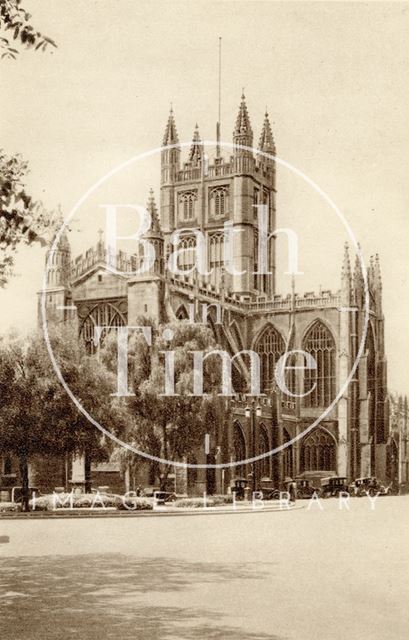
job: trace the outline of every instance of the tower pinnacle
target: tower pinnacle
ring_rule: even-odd
[[[163,146],[178,144],[179,142],[175,121],[173,112],[173,108],[171,104],[171,106],[167,123],[163,139]]]
[[[234,137],[239,136],[243,136],[250,137],[252,143],[253,134],[248,113],[244,93],[242,93],[240,106],[233,135]]]
[[[349,253],[349,247],[347,242],[345,242],[344,248],[344,252],[342,268],[342,278],[351,281],[351,269]]]
[[[253,145],[253,134],[247,109],[244,93],[242,95],[233,135],[234,167],[236,173],[244,173],[253,169],[254,163],[253,153],[252,149]]]
[[[157,208],[154,195],[152,187],[150,190],[146,208],[151,218],[151,223],[149,231],[147,233],[150,235],[154,234],[161,236],[161,230],[160,225]]]
[[[192,144],[189,153],[188,161],[196,165],[201,161],[202,157],[202,145],[199,132],[198,125],[196,124],[192,140]]]
[[[161,184],[170,184],[175,180],[180,164],[180,145],[173,112],[173,107],[171,106],[165,131],[163,138],[161,156]]]
[[[341,274],[341,289],[342,303],[349,306],[351,299],[351,269],[349,253],[349,247],[347,242],[345,242],[344,249],[344,253]]]
[[[382,281],[380,265],[379,256],[377,253],[375,256],[374,266],[374,270],[375,284],[378,289],[382,289]]]
[[[273,136],[267,111],[266,109],[263,125],[262,131],[260,137],[258,148],[259,150],[269,154],[275,154],[275,148]],[[269,160],[266,157],[265,160]]]

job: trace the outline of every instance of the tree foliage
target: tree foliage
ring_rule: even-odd
[[[15,156],[8,155],[0,148],[0,288],[5,285],[13,272],[14,256],[17,247],[22,243],[29,244],[39,242],[43,244],[53,236],[53,232],[61,216],[46,210],[41,202],[34,200],[24,189],[23,179],[27,172],[27,164],[19,155]],[[18,45],[28,48],[40,49],[45,50],[49,45],[56,47],[55,42],[34,29],[30,22],[31,16],[21,5],[21,0],[0,0],[0,53],[2,58],[16,58],[19,51],[10,44],[14,41]],[[54,227],[51,231],[51,235],[47,238],[50,227]]]
[[[152,326],[152,346],[148,345],[142,333],[135,333],[130,337],[128,354],[130,386],[135,395],[126,399],[131,414],[136,418],[128,427],[123,439],[146,453],[168,460],[191,460],[198,448],[203,448],[205,433],[218,434],[225,429],[228,417],[229,405],[224,398],[220,397],[221,367],[215,366],[214,355],[207,360],[204,369],[204,396],[192,396],[194,375],[192,351],[202,351],[205,355],[217,347],[210,327],[177,321],[172,323],[155,327],[154,322],[144,318],[136,324]],[[174,365],[175,395],[164,395],[165,387],[164,351],[173,351]],[[108,338],[102,356],[108,367],[116,366],[116,336],[111,334]],[[123,449],[119,455],[132,463],[133,455]],[[163,330],[170,330],[174,336],[170,342],[163,338]],[[171,467],[162,468],[162,474],[165,478]]]
[[[60,383],[52,366],[42,335],[36,334],[26,339],[15,337],[0,341],[0,451],[11,453],[19,459],[25,497],[28,502],[28,480],[27,467],[32,455],[49,454],[59,455],[67,453],[89,454],[95,460],[106,458],[106,447],[99,430],[78,410]],[[113,432],[122,431],[127,421],[126,408],[120,405],[111,395],[115,387],[115,378],[97,358],[88,356],[74,329],[65,327],[51,332],[51,340],[53,351],[63,376],[75,396],[89,413]]]
[[[24,178],[27,172],[27,164],[20,155],[14,156],[8,155],[0,148],[0,288],[5,285],[13,272],[15,252],[20,244],[30,245],[37,243],[43,246],[50,242],[61,220],[62,216],[60,211],[48,211],[40,201],[36,201],[25,191]]]
[[[0,37],[0,50],[2,58],[9,58],[16,59],[19,52],[13,45],[22,46],[27,49],[33,48],[37,50],[45,51],[49,46],[56,47],[56,43],[50,38],[36,30],[30,22],[32,16],[21,6],[21,0],[0,0],[0,30],[2,34]]]

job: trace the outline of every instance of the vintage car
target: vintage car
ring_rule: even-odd
[[[323,478],[321,480],[321,485],[319,494],[321,498],[334,497],[338,497],[340,493],[349,494],[348,486],[346,477],[334,476]]]
[[[388,494],[389,488],[383,487],[385,486],[379,483],[376,477],[372,476],[373,477],[364,477],[358,478],[353,481],[350,486],[350,493],[352,496],[361,497],[367,495],[372,496],[379,495],[383,496]]]
[[[246,479],[242,478],[236,478],[231,481],[230,485],[231,493],[234,493],[235,495],[236,500],[243,500],[245,496],[245,489],[248,485],[248,481]]]
[[[296,497],[302,499],[310,499],[314,493],[318,493],[317,488],[312,484],[311,480],[306,478],[296,477],[294,481],[296,485]]]
[[[264,500],[268,500],[279,499],[280,493],[278,489],[274,487],[273,480],[267,477],[260,478],[260,490],[262,494]]]
[[[157,505],[163,505],[168,502],[172,502],[176,500],[177,498],[176,493],[172,492],[156,490],[153,492],[153,496],[155,500]]]

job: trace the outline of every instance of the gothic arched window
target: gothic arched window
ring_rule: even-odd
[[[180,305],[180,306],[177,310],[175,315],[178,320],[185,320],[189,319],[189,315],[184,305]]]
[[[209,262],[210,270],[214,269],[218,269],[223,266],[224,258],[224,234],[221,232],[210,234],[209,239]]]
[[[274,386],[275,371],[278,360],[285,353],[285,344],[283,339],[276,329],[270,325],[263,333],[260,338],[255,349],[260,358],[260,365],[261,369],[260,382],[261,391],[265,393],[272,390]]]
[[[334,340],[328,328],[320,321],[316,321],[310,329],[305,337],[302,349],[313,356],[316,364],[316,368],[305,368],[304,373],[304,391],[307,395],[304,396],[304,405],[308,407],[324,407],[329,405],[335,397],[335,359],[336,349]]]
[[[189,271],[195,264],[195,258],[196,236],[187,236],[181,237],[177,247],[178,253],[178,269],[185,271]]]
[[[228,189],[225,187],[217,187],[211,191],[211,215],[214,217],[221,217],[225,216],[228,211]]]
[[[195,203],[196,197],[195,193],[191,192],[185,192],[179,195],[179,210],[182,215],[182,218],[187,221],[193,220],[195,216]]]
[[[329,433],[321,429],[316,429],[305,437],[302,443],[301,450],[301,465],[302,471],[334,471],[336,468],[336,448],[334,440]]]
[[[96,337],[95,331],[96,327],[107,327],[102,332],[100,336],[99,344],[102,344],[104,338],[111,328],[121,326],[125,326],[127,322],[126,313],[111,303],[99,303],[92,308],[83,320],[80,330],[80,335],[84,341],[87,349],[90,353],[94,353],[98,346],[94,341]],[[80,306],[79,313],[80,317],[81,308]]]

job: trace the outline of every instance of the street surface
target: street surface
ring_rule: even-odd
[[[409,635],[409,496],[378,499],[373,511],[367,498],[350,500],[350,511],[340,509],[336,498],[323,501],[323,512],[314,504],[308,512],[308,501],[298,501],[304,507],[290,512],[284,511],[208,515],[122,518],[0,520],[0,536],[9,541],[0,544],[0,615],[2,640],[196,640],[201,639],[238,640],[403,640]]]

